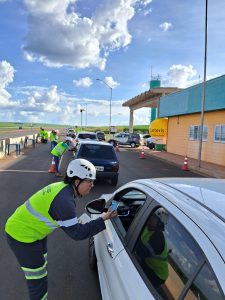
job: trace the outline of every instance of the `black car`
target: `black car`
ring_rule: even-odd
[[[98,131],[96,132],[97,138],[99,141],[105,141],[105,133],[101,131]]]
[[[95,166],[96,170],[96,175],[97,179],[110,179],[112,185],[116,187],[118,180],[119,162],[113,146],[108,143],[104,142],[94,141],[82,141],[78,147],[75,159],[79,158],[83,158],[88,160],[89,161]]]

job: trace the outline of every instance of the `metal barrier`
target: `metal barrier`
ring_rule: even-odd
[[[35,144],[36,140],[31,138],[28,138],[26,135],[24,142],[24,148],[28,147],[28,141],[31,141],[32,143],[32,147],[35,148]]]
[[[13,143],[9,144],[11,143],[6,143],[5,152],[5,156],[6,154],[9,155],[10,153],[10,146],[16,146],[16,154],[17,156],[20,155],[20,144],[16,143]]]

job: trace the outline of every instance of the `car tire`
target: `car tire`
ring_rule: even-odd
[[[135,148],[136,147],[136,143],[135,142],[131,142],[130,144],[131,148]]]
[[[95,252],[94,242],[94,238],[92,237],[90,237],[89,240],[89,266],[92,270],[97,271],[97,260]]]
[[[116,186],[118,182],[118,176],[114,176],[116,177],[111,178],[111,184],[112,186]]]

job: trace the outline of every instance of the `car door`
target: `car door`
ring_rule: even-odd
[[[158,194],[155,199],[148,208],[148,218],[141,223],[134,239],[130,241],[128,248],[130,251],[130,255],[140,274],[155,299],[172,300],[208,300],[215,299],[220,300],[224,299],[224,295],[213,270],[213,266],[209,263],[208,258],[205,254],[206,250],[215,254],[215,260],[220,259],[210,242],[197,226],[180,210],[165,198]],[[159,218],[159,211],[164,212],[162,219],[158,223],[154,223],[155,218]],[[204,248],[199,246],[198,240],[200,240]]]
[[[99,275],[103,299],[111,299],[115,300],[122,299],[128,299],[132,300],[141,299],[151,299],[149,291],[130,259],[126,249],[127,236],[132,234],[133,229],[130,229],[134,226],[136,218],[141,218],[146,206],[147,207],[157,193],[153,191],[151,196],[147,194],[135,187],[120,192],[120,199],[124,199],[120,203],[118,210],[119,216],[111,220],[106,221],[106,230],[105,230],[96,236],[94,241],[98,263]],[[138,289],[127,289],[128,285],[128,281],[130,286],[137,286],[138,282]],[[110,200],[117,199],[116,195]],[[131,219],[129,217],[128,210],[129,210]]]

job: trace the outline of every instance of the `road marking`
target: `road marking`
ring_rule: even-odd
[[[27,173],[25,172],[36,173],[48,173],[48,171],[40,171],[26,170],[9,170],[11,169],[1,170],[0,168],[0,172],[22,172]]]

